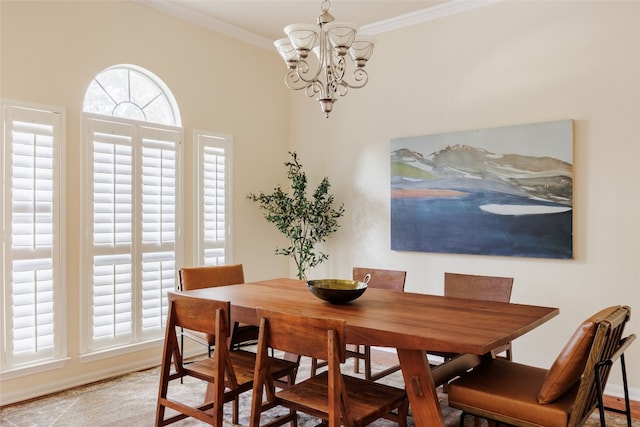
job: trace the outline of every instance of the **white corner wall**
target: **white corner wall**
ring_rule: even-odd
[[[337,200],[344,201],[347,212],[340,231],[327,242],[329,261],[314,270],[312,277],[349,277],[353,265],[407,270],[407,291],[442,294],[444,271],[515,277],[512,302],[560,307],[559,316],[514,342],[514,358],[519,361],[548,368],[579,323],[594,312],[608,305],[623,304],[632,306],[632,317],[627,332],[640,333],[640,118],[640,3],[625,1],[573,1],[526,2],[508,0],[468,12],[375,36],[379,41],[367,66],[371,80],[366,88],[353,91],[336,103],[330,118],[324,119],[316,102],[300,93],[292,94],[292,145],[309,171],[311,183],[328,175]],[[574,260],[565,260],[459,255],[390,251],[389,142],[391,138],[489,128],[564,119],[575,120]],[[629,380],[636,400],[640,400],[640,345],[633,345],[627,355]],[[616,367],[610,381],[610,392],[621,393],[621,380]]]

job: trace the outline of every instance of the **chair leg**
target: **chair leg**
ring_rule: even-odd
[[[311,377],[315,376],[318,369],[322,367],[327,366],[327,362],[326,361],[322,361],[312,357],[311,362],[310,377]]]
[[[448,394],[449,385],[448,381],[445,381],[442,386],[443,393]],[[451,360],[451,358],[447,357],[445,357],[443,363],[445,363]],[[473,417],[476,419],[477,419],[477,417]]]
[[[408,423],[407,422],[407,418],[409,414],[409,404],[407,400],[404,405],[403,405],[398,408],[398,423],[399,427],[407,427]]]
[[[603,389],[599,371],[603,366],[612,364],[613,363],[610,359],[597,363],[595,367],[595,374],[597,386],[597,393],[600,422],[601,427],[605,427],[605,410],[625,415],[627,420],[627,427],[632,427],[632,421],[627,377],[626,372],[626,366],[624,352],[620,356],[620,361],[622,373],[623,384],[625,403],[625,409],[623,410],[604,406],[603,395]]]
[[[232,421],[234,425],[238,425],[239,417],[239,397],[240,396],[236,395],[233,401],[232,416]]]
[[[370,346],[366,345],[364,347],[364,352],[365,379],[367,380],[371,380],[372,375],[371,358],[371,350]]]
[[[465,421],[465,420],[467,413],[463,411],[462,412],[460,416],[460,420],[459,427],[464,427]]]
[[[480,427],[481,425],[481,418],[471,414],[464,411],[462,411],[460,418],[460,422],[459,426],[464,427],[466,417],[468,416],[472,417],[474,427]],[[501,425],[499,422],[487,419],[486,419],[488,427],[498,427]]]
[[[184,337],[183,333],[184,329],[182,328],[180,328],[180,354],[183,354],[184,356]],[[183,384],[184,379],[185,378],[181,376],[180,379],[180,384]]]
[[[625,400],[625,410],[624,412],[626,416],[627,420],[627,426],[632,427],[632,421],[630,403],[629,393],[628,386],[625,359],[623,352],[620,357],[620,360],[622,372],[623,384]]]

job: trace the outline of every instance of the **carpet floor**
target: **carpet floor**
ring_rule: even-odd
[[[108,427],[146,427],[154,424],[159,375],[159,368],[154,368],[75,388],[36,399],[0,408],[0,425],[6,427]],[[203,396],[205,385],[200,381],[188,378],[182,385],[179,381],[173,381],[168,390],[173,397],[196,403]],[[448,406],[446,394],[438,393],[446,427],[458,426],[460,412]],[[240,403],[241,407],[239,425],[248,426],[251,392],[242,395]],[[613,427],[626,426],[626,420],[613,414],[607,414],[607,426]],[[380,381],[399,386],[403,385],[401,373],[397,372]],[[317,420],[299,413],[299,426],[308,427],[317,425]],[[187,419],[173,425],[179,426],[205,426],[197,420]],[[226,404],[225,409],[225,425],[231,427],[231,404]],[[298,378],[306,378],[308,374],[308,365],[303,358]],[[600,425],[595,412],[584,426],[593,427]],[[387,420],[379,420],[371,426],[378,427],[385,427],[395,425]],[[353,368],[350,362],[344,369],[346,373]],[[633,421],[633,427],[640,427],[640,421]],[[278,409],[273,409],[271,415],[277,415]],[[267,421],[268,413],[263,415],[263,422]],[[409,426],[416,425],[409,418]],[[468,426],[473,425],[468,418]]]

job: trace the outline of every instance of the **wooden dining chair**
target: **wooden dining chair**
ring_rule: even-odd
[[[620,358],[623,375],[627,421],[627,426],[631,425],[624,353],[634,339],[634,334],[622,339],[624,328],[630,316],[630,308],[626,306],[613,306],[600,311],[583,322],[574,333],[549,370],[517,363],[503,359],[493,359],[450,383],[448,398],[450,407],[463,410],[460,422],[461,427],[467,414],[515,426],[573,427],[583,425],[595,408],[599,407],[601,426],[604,426],[604,408],[602,394],[613,363]]]
[[[184,267],[179,270],[179,290],[184,291],[236,284],[241,284],[245,282],[242,263],[232,265],[201,266],[197,267]],[[258,330],[258,326],[234,323],[232,332],[231,348],[236,349],[248,345],[253,345],[257,342]],[[184,344],[184,337],[191,339],[207,347],[210,356],[214,341],[214,337],[196,333],[187,329],[181,332],[181,349]]]
[[[353,280],[363,281],[366,275],[369,275],[368,287],[386,289],[403,292],[406,279],[406,271],[354,267],[352,272],[353,276]],[[376,373],[372,373],[371,358],[371,347],[367,345],[348,345],[347,350],[347,358],[355,358],[354,372],[359,373],[360,360],[363,360],[365,379],[375,381],[401,369],[399,363]]]
[[[445,272],[444,277],[444,296],[451,297],[503,302],[510,302],[513,282],[513,277],[507,277],[475,275]],[[506,356],[499,356],[511,361],[512,357],[512,346],[510,342],[501,346],[492,352],[494,356],[504,354]],[[458,354],[428,351],[427,358],[429,355],[441,357],[444,363],[451,361]],[[446,394],[448,390],[448,383],[443,383],[443,390]]]
[[[168,292],[169,310],[161,366],[155,426],[163,426],[190,417],[215,426],[222,426],[224,403],[233,401],[232,422],[237,425],[239,416],[239,395],[252,389],[255,370],[256,353],[242,350],[229,351],[230,331],[230,303],[226,301],[207,300],[179,293]],[[202,360],[186,364],[177,337],[177,327],[206,334],[215,338],[212,355]],[[194,377],[210,384],[203,404],[196,406],[178,400],[169,393],[171,381],[184,377]],[[262,362],[269,366],[271,372],[279,378],[287,376],[294,383],[298,365],[294,362],[268,357]],[[179,413],[165,418],[166,407]]]
[[[514,278],[510,277],[486,276],[444,272],[444,295],[450,297],[503,302],[510,302]],[[512,347],[510,342],[494,351],[494,355],[498,355],[504,353],[506,359],[512,360]]]
[[[342,375],[340,368],[346,357],[345,330],[345,321],[340,319],[307,317],[303,315],[271,311],[258,308],[260,332],[257,354],[257,363],[254,381],[250,427],[259,427],[263,412],[278,406],[288,408],[292,417],[296,418],[299,411],[321,419],[331,427],[337,427],[342,425],[354,427],[365,426],[380,418],[390,419],[403,427],[407,425],[408,403],[406,392],[401,389],[351,376]],[[288,388],[276,392],[272,380],[273,374],[267,359],[269,348],[295,353],[328,361],[328,370],[295,384]]]

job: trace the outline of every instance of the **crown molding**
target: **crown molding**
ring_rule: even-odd
[[[203,27],[264,49],[274,50],[273,41],[259,35],[211,17],[208,17],[180,5],[179,2],[164,0],[133,0],[134,2],[153,9],[163,13],[168,14],[183,20]]]
[[[211,30],[267,50],[274,50],[273,41],[264,37],[214,18],[205,16],[180,5],[179,2],[164,0],[132,0],[136,3],[176,17]],[[367,25],[361,27],[359,33],[369,35],[373,35],[395,30],[457,14],[497,3],[504,0],[452,0],[442,4]]]
[[[469,11],[478,8],[494,4],[504,0],[450,0],[448,2],[424,9],[360,27],[359,33],[370,35],[379,34],[390,31],[409,27],[418,24]]]

